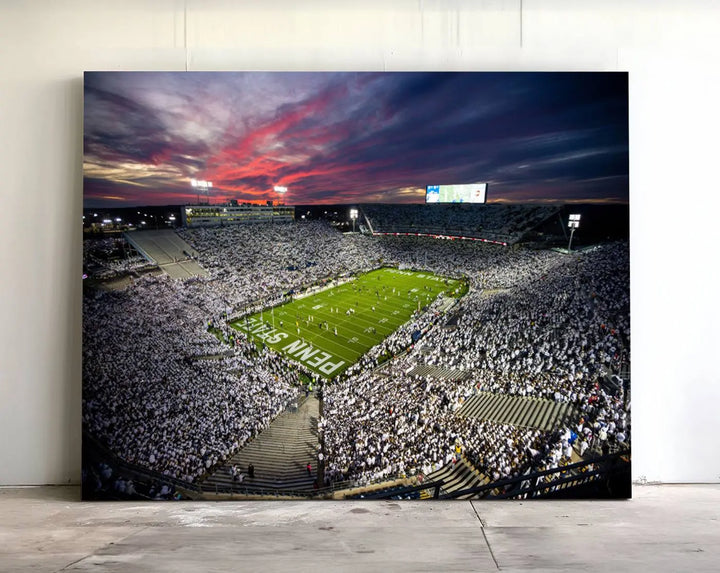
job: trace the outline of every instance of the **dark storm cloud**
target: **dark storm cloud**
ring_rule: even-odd
[[[151,110],[128,98],[86,85],[85,90],[85,136],[84,141],[86,154],[97,154],[100,158],[126,160],[145,160],[170,150],[167,142],[157,137],[165,128]]]
[[[412,75],[408,83],[398,82],[395,90],[373,98],[373,110],[394,121],[361,128],[324,158],[328,163],[349,165],[372,165],[382,170],[417,174],[415,184],[438,182],[452,183],[511,177],[516,183],[531,182],[538,176],[545,177],[571,170],[576,178],[603,174],[608,166],[627,170],[626,117],[616,119],[616,125],[608,125],[603,102],[587,105],[584,100],[569,106],[568,76],[560,75],[563,84],[548,90],[539,101],[534,101],[538,90],[533,88],[533,78],[518,78],[503,74],[483,77],[473,74],[431,74],[432,81],[424,81],[425,76]],[[432,179],[433,175],[444,176],[448,171],[456,173],[456,179]],[[490,99],[477,104],[478,94],[483,94]],[[597,157],[620,155],[620,161]],[[347,122],[351,126],[356,118],[349,116]],[[506,93],[498,88],[504,83],[507,88]],[[553,87],[553,80],[544,82]]]

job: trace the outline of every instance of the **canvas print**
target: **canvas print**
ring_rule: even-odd
[[[85,499],[518,499],[630,497],[630,387],[628,74],[624,73],[169,73],[87,72],[84,78],[83,338],[83,495]]]

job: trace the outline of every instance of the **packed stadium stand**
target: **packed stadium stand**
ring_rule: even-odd
[[[298,221],[281,224],[188,229],[165,232],[151,243],[134,241],[144,251],[172,264],[177,250],[189,253],[208,276],[141,276],[121,290],[85,293],[83,311],[83,429],[122,462],[200,489],[216,490],[235,484],[231,471],[247,473],[253,463],[258,487],[320,489],[348,483],[358,487],[401,479],[424,480],[436,475],[469,486],[530,475],[604,453],[630,451],[629,391],[625,381],[606,386],[608,374],[623,375],[629,362],[629,253],[627,241],[606,243],[569,255],[547,250],[511,249],[473,241],[443,241],[427,237],[342,234],[323,221]],[[291,292],[301,292],[332,277],[368,271],[382,266],[425,270],[445,277],[464,277],[470,290],[449,309],[430,305],[364,355],[341,376],[327,382],[229,326],[227,317],[272,305]],[[487,209],[474,233],[517,238],[553,211],[547,207],[510,208]],[[379,228],[456,229],[468,232],[469,219],[452,222],[449,213],[464,214],[467,206],[453,206],[429,228],[426,206],[410,206],[407,224],[384,206],[368,207],[368,218]],[[311,394],[305,412],[292,406],[306,390]],[[420,345],[412,337],[423,331]],[[283,463],[281,451],[291,452]],[[452,316],[453,328],[444,327]]]
[[[417,233],[483,239],[508,244],[513,244],[521,240],[523,236],[558,213],[561,208],[554,206],[486,204],[420,204],[398,205],[367,204],[361,206],[362,212],[369,227],[374,233]]]

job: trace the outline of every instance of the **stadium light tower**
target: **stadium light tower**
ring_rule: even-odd
[[[209,204],[209,191],[213,186],[212,182],[210,181],[191,179],[190,181],[193,188],[204,191],[206,198],[207,204]],[[199,193],[198,195],[198,203],[199,201]]]
[[[579,214],[569,214],[568,227],[571,228],[571,234],[569,239],[568,250],[568,254],[571,250],[571,246],[573,237],[575,230],[579,227],[581,215]]]
[[[274,186],[274,191],[279,194],[279,198],[281,202],[280,204],[284,204],[284,200],[283,202],[282,199],[287,192],[288,190],[286,186],[282,186],[276,185],[278,186]]]
[[[355,231],[355,221],[357,220],[358,216],[358,209],[356,208],[351,208],[350,211],[350,217],[352,221],[353,227],[353,234]]]

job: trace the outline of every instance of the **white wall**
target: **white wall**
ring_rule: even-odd
[[[655,481],[719,481],[720,475],[715,411],[720,403],[720,375],[714,366],[718,337],[716,205],[720,87],[716,38],[720,13],[707,2],[582,2],[535,0],[416,0],[337,2],[330,0],[283,1],[133,0],[4,0],[0,5],[0,434],[0,485],[79,482],[81,368],[80,364],[82,152],[82,72],[86,70],[249,70],[551,69],[630,70],[630,77],[634,478]]]

